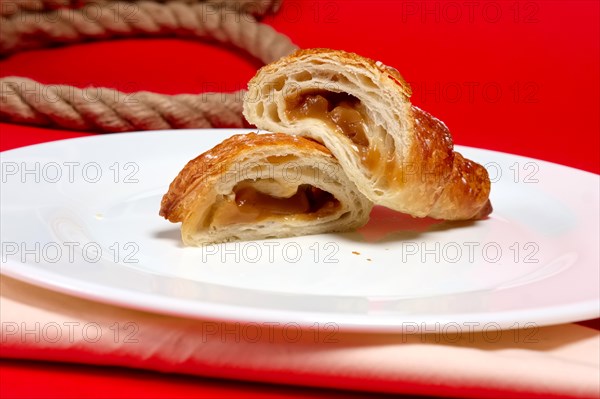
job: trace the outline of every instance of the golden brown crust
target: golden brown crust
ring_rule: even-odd
[[[364,225],[368,220],[372,204],[344,174],[337,161],[327,148],[310,139],[278,133],[262,134],[249,133],[233,136],[188,163],[174,180],[162,200],[160,215],[173,222],[181,222],[181,236],[185,245],[198,246],[238,240],[250,240],[277,238],[351,230]]]
[[[427,176],[443,174],[444,178],[442,187],[428,216],[449,220],[460,220],[486,217],[492,210],[491,205],[488,200],[491,187],[487,171],[485,168],[475,162],[465,158],[460,153],[453,151],[453,143],[450,132],[444,123],[425,111],[413,106],[412,113],[415,121],[414,125],[415,139],[409,158],[415,160],[421,159],[421,182],[428,182]]]
[[[487,171],[484,167],[470,160],[465,158],[459,153],[455,151],[453,164],[452,173],[442,192],[430,214],[434,218],[457,220],[479,219],[488,216],[492,211],[492,207],[489,199],[489,195],[491,186]]]
[[[249,121],[261,128],[312,137],[326,144],[338,159],[345,172],[363,193],[374,203],[419,217],[429,216],[449,220],[469,219],[487,216],[491,211],[489,200],[490,184],[487,172],[483,167],[455,153],[450,132],[444,123],[410,103],[411,88],[395,69],[353,53],[320,48],[302,50],[262,68],[249,83],[249,93],[244,102],[244,114]],[[351,143],[328,125],[316,123],[312,117],[305,121],[288,118],[290,102],[285,97],[290,92],[320,90],[327,81],[333,84],[332,93],[347,93],[358,99],[377,123],[366,135],[369,141],[367,156],[352,151]],[[274,90],[269,90],[269,85],[273,85]]]
[[[418,107],[412,106],[410,116],[413,120],[413,140],[407,156],[407,164],[401,167],[413,170],[412,174],[408,175],[407,182],[422,186],[422,190],[426,190],[433,204],[441,194],[441,187],[450,179],[454,158],[453,143],[450,132],[444,123]]]
[[[180,222],[184,218],[182,202],[189,193],[196,190],[201,190],[203,185],[208,183],[211,179],[218,176],[227,169],[246,152],[254,151],[259,147],[267,147],[275,145],[288,145],[293,146],[299,150],[307,150],[318,151],[331,156],[331,154],[327,148],[312,140],[297,136],[291,136],[283,133],[263,134],[252,133],[234,135],[190,161],[186,165],[170,185],[168,192],[162,198],[159,215],[172,222]]]

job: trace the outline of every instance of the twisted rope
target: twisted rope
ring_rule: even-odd
[[[0,16],[10,16],[17,13],[24,12],[37,12],[53,10],[63,8],[77,9],[85,5],[95,4],[96,5],[109,3],[112,0],[0,0]],[[226,7],[232,10],[253,15],[258,17],[270,13],[274,13],[279,9],[282,0],[178,0],[181,2],[189,4],[201,2],[217,7]],[[154,0],[157,2],[163,3],[173,0]],[[138,0],[124,0],[122,1],[134,2]]]
[[[180,1],[169,1],[162,3],[143,1],[132,3],[116,1],[102,3],[96,6],[101,12],[93,20],[85,15],[85,7],[76,10],[63,8],[39,12],[25,12],[23,8],[7,17],[0,17],[0,55],[7,55],[23,49],[118,37],[142,36],[151,37],[167,35],[215,40],[222,43],[230,43],[267,64],[296,50],[288,37],[257,21],[248,14],[232,13],[227,9],[206,3],[187,3]],[[108,88],[90,88],[82,89],[65,85],[45,85],[27,78],[7,77],[0,80],[0,120],[43,126],[51,125],[68,129],[107,132],[181,128],[234,127],[248,126],[242,115],[243,92],[227,93],[205,93],[198,95],[184,94],[171,96],[148,92],[127,94]],[[128,11],[133,4],[137,8],[134,16]],[[49,1],[40,0],[47,9]]]

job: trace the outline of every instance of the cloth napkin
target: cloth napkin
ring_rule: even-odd
[[[132,367],[203,376],[288,384],[395,393],[469,397],[598,397],[600,393],[600,333],[594,329],[571,324],[525,330],[513,330],[478,333],[407,335],[339,332],[330,324],[301,330],[295,325],[272,325],[187,319],[127,309],[81,299],[44,289],[2,275],[0,305],[2,328],[0,356],[8,358],[22,358]]]

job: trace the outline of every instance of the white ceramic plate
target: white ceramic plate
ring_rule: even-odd
[[[181,245],[178,226],[158,217],[160,200],[172,180],[186,162],[232,134],[246,131],[224,130],[186,130],[107,135],[53,142],[2,152],[1,228],[3,274],[57,291],[122,306],[182,316],[255,322],[294,323],[305,326],[332,323],[342,329],[381,331],[442,331],[446,329],[472,329],[530,327],[594,318],[599,316],[599,176],[567,167],[508,154],[463,147],[457,149],[487,167],[493,182],[492,200],[495,210],[490,219],[471,223],[436,224],[429,220],[416,220],[376,207],[368,225],[356,232],[210,246],[206,248],[186,248]]]

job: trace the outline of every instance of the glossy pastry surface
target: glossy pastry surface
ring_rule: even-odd
[[[445,124],[428,113],[412,105],[410,101],[411,89],[396,69],[352,53],[326,49],[310,49],[299,51],[262,68],[250,82],[244,105],[244,114],[249,122],[262,129],[309,137],[325,145],[339,161],[345,172],[363,194],[376,204],[419,217],[429,216],[440,219],[457,220],[486,217],[492,210],[489,201],[490,183],[485,168],[453,151],[453,142],[449,131]]]
[[[199,245],[221,242],[283,237],[349,230],[362,226],[368,219],[372,205],[346,176],[336,160],[327,148],[312,140],[280,133],[262,134],[249,133],[233,136],[189,162],[171,184],[161,203],[160,215],[173,222],[182,222],[182,238],[186,245]]]

